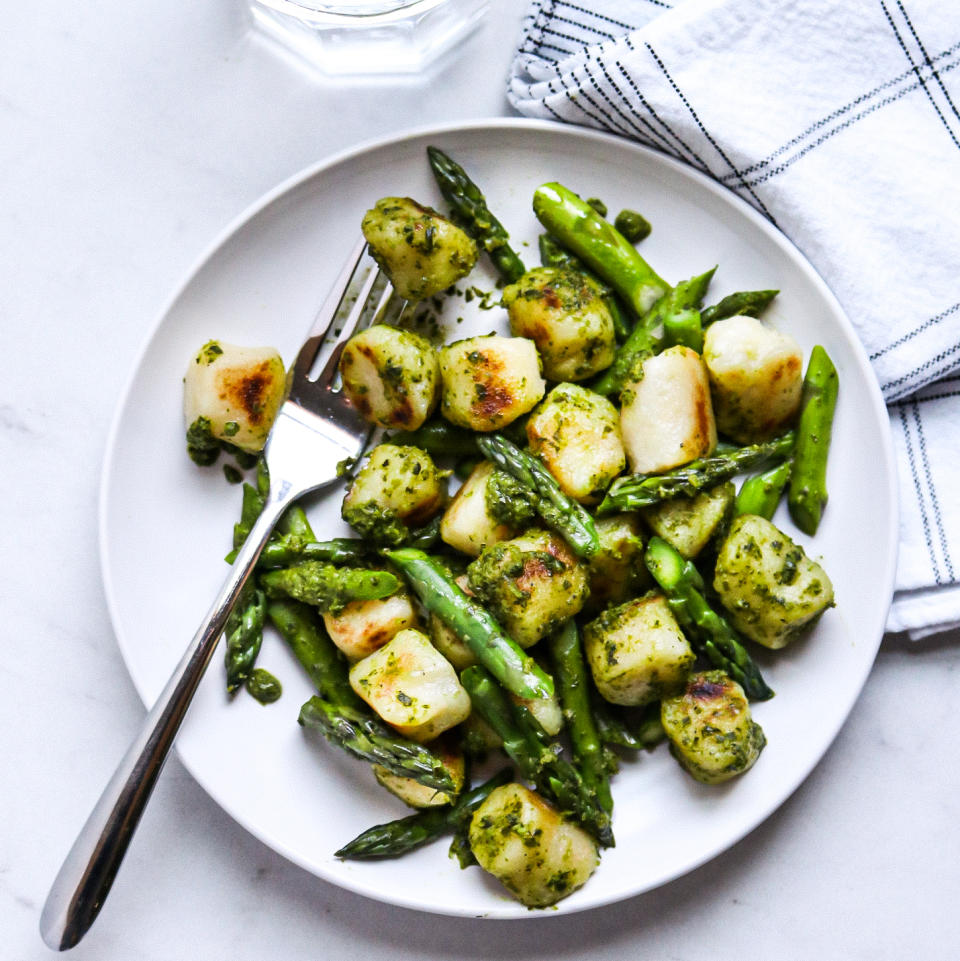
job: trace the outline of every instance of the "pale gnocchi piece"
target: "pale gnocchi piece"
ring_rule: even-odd
[[[441,737],[430,745],[435,756],[439,758],[445,771],[449,774],[456,790],[451,794],[422,784],[412,778],[395,775],[379,764],[372,764],[373,773],[378,783],[409,806],[420,809],[448,805],[453,803],[461,792],[466,783],[466,763],[464,753],[448,737]]]
[[[375,600],[349,602],[339,613],[325,612],[321,616],[332,641],[350,661],[360,660],[389,642],[400,630],[417,627],[417,615],[409,595],[401,591],[389,597]]]
[[[495,788],[472,816],[469,833],[471,848],[480,866],[495,877],[524,904],[530,907],[547,907],[567,896],[585,883],[598,865],[597,844],[582,828],[564,819],[558,811],[537,794],[523,785],[512,783]]]
[[[804,550],[766,518],[748,514],[735,518],[718,552],[713,585],[735,628],[747,637],[768,648],[780,649],[806,630],[829,608],[835,605],[832,583],[822,567],[807,556]]]
[[[407,197],[387,197],[379,200],[363,217],[361,228],[372,255],[390,279],[399,296],[407,300],[418,301],[438,294],[468,274],[476,263],[478,253],[476,244],[465,232],[435,210]]]
[[[184,377],[183,409],[189,442],[190,432],[199,432],[216,441],[225,441],[245,451],[256,452],[261,451],[286,393],[284,365],[278,352],[272,347],[248,347],[212,340],[206,343],[191,360]]]
[[[652,580],[643,561],[644,540],[638,514],[625,513],[597,519],[595,523],[599,541],[599,548],[588,560],[590,594],[587,607],[595,612],[620,603],[643,592]]]
[[[438,470],[429,454],[419,448],[385,443],[377,446],[370,452],[368,460],[354,478],[342,504],[341,513],[344,520],[360,534],[378,543],[398,544],[407,536],[409,528],[425,522],[443,506],[446,495],[445,474]]]
[[[607,398],[574,384],[558,384],[546,397],[529,418],[526,429],[530,450],[539,456],[564,492],[579,502],[587,504],[596,503],[612,480],[623,471],[626,461],[617,409]]]
[[[545,377],[554,381],[581,381],[608,367],[613,361],[616,346],[613,319],[602,290],[596,282],[575,270],[540,266],[529,271],[516,282],[504,288],[501,301],[508,311],[511,332],[514,336],[527,337],[534,341],[542,359]]]
[[[525,648],[557,629],[582,609],[589,592],[586,565],[576,558],[562,538],[543,530],[533,529],[517,537],[486,548],[468,567],[469,584],[472,591],[500,623],[511,638]]]
[[[721,433],[740,443],[746,444],[769,438],[786,429],[795,418],[800,405],[802,386],[802,352],[794,339],[753,317],[739,315],[712,323],[706,330],[703,357],[708,372],[717,427]]]
[[[722,783],[747,771],[756,761],[766,743],[764,732],[752,718],[749,703],[741,686],[720,670],[691,674],[682,692],[664,699],[661,704],[661,722],[670,744],[671,754],[690,775],[700,782],[711,784]]]
[[[657,594],[650,594],[604,611],[598,618],[584,626],[583,637],[585,655],[598,691],[607,700],[614,704],[638,706],[653,702],[680,690],[693,666],[695,655],[674,616],[665,597]]]
[[[691,497],[678,497],[642,510],[643,519],[656,534],[671,545],[687,560],[697,556],[728,519],[733,508],[736,494],[735,485],[731,482],[726,482]]]
[[[712,453],[718,441],[706,370],[699,354],[687,347],[677,345],[643,361],[641,377],[627,383],[621,395],[621,433],[632,472],[645,474],[665,471]]]
[[[527,709],[548,735],[555,736],[560,732],[564,725],[563,714],[558,697],[554,694],[548,697],[524,698],[511,694],[511,699],[517,704]]]
[[[534,343],[526,338],[489,335],[457,341],[442,348],[439,359],[442,382],[441,411],[444,417],[456,425],[481,432],[489,432],[505,426],[532,409],[544,395],[546,384],[541,375],[539,358]]]
[[[495,468],[490,461],[482,461],[473,470],[448,506],[441,520],[440,537],[443,542],[463,553],[475,557],[487,546],[509,538],[512,534],[511,529],[498,521],[491,515],[487,503],[487,484]]]
[[[440,378],[436,352],[427,340],[415,333],[386,325],[377,324],[353,336],[344,347],[339,364],[344,392],[356,410],[367,420],[381,427],[410,430],[420,427],[433,411],[439,399]]]
[[[380,717],[406,737],[421,743],[429,741],[463,721],[470,713],[471,704],[469,696],[460,683],[454,668],[420,631],[409,629],[400,632],[387,644],[352,666],[349,673],[350,686]]]

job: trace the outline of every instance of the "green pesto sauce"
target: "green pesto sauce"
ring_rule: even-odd
[[[210,466],[218,459],[221,449],[221,443],[212,435],[210,419],[200,416],[186,430],[186,444],[188,456],[199,466]]]
[[[211,365],[223,352],[223,349],[217,341],[211,340],[206,343],[199,351],[195,360],[197,364]]]
[[[614,221],[615,228],[631,243],[638,243],[647,237],[653,230],[648,220],[639,213],[630,209],[624,209],[619,212]]]
[[[485,501],[487,512],[498,522],[518,530],[532,523],[536,517],[535,496],[523,483],[505,471],[495,469],[491,474],[485,487]]]
[[[608,213],[608,208],[605,202],[601,199],[593,197],[587,199],[586,203],[591,207],[602,217],[606,217]]]
[[[264,668],[255,668],[251,673],[246,682],[246,688],[249,694],[260,703],[265,705],[276,701],[282,696],[282,685],[276,677]]]
[[[396,576],[386,571],[374,571],[352,568],[340,568],[322,561],[306,560],[288,568],[268,572],[261,580],[269,598],[286,595],[325,611],[337,613],[353,600],[369,600],[383,598],[396,592],[399,582]]]
[[[343,520],[361,535],[379,544],[397,546],[405,542],[410,534],[408,527],[392,509],[381,507],[376,501],[368,501],[357,505],[345,506],[342,511]]]

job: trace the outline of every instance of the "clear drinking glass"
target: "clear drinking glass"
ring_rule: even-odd
[[[417,73],[453,46],[475,27],[487,6],[489,0],[248,0],[255,22],[268,34],[325,74],[362,76]]]

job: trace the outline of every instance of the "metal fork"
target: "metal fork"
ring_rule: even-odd
[[[75,946],[94,922],[106,898],[178,730],[239,595],[273,529],[285,509],[298,498],[340,478],[344,462],[352,463],[363,452],[372,432],[371,425],[363,420],[338,388],[337,368],[344,344],[362,322],[383,317],[394,292],[370,258],[364,256],[365,242],[360,240],[329,294],[291,370],[289,393],[267,439],[264,452],[271,485],[264,509],[241,547],[227,579],[169,681],[145,719],[141,733],[131,745],[78,836],[54,882],[42,912],[40,928],[45,944],[57,951]]]

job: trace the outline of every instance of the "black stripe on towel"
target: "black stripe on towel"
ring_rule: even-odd
[[[911,379],[922,375],[926,384],[939,379],[945,374],[954,370],[960,363],[960,357],[955,356],[960,352],[960,342],[930,358],[922,364],[898,378],[880,386],[885,395],[890,391],[894,395],[888,401],[918,388],[918,385],[907,385]],[[892,388],[901,388],[896,391]]]
[[[899,405],[899,415],[909,462],[910,471],[914,486],[918,507],[920,512],[923,531],[932,570],[936,585],[942,585],[942,579],[934,551],[929,522],[926,511],[922,487],[916,466],[913,446],[910,435],[910,429],[904,405]]]
[[[653,107],[643,95],[633,79],[618,59],[616,65],[622,76],[627,82],[638,101],[649,113],[654,120],[661,126],[688,156],[689,160],[703,172],[709,173],[709,169],[706,163],[673,129],[666,121],[662,119]],[[628,36],[627,43],[633,49]]]
[[[913,37],[923,56],[925,63],[929,68],[954,117],[960,120],[960,115],[944,83],[919,36],[916,31],[910,18],[901,1],[897,0],[897,5]]]
[[[563,72],[559,72],[558,78],[563,88],[562,92],[570,104],[576,108],[592,121],[592,125],[600,129],[610,129],[604,122],[601,117],[587,109],[581,101],[581,97],[595,106],[589,95],[580,89],[571,89]],[[548,88],[554,93],[559,93],[555,90],[552,79],[548,84]]]
[[[629,30],[635,29],[636,24],[629,24],[611,17],[597,13],[584,6],[567,2],[567,0],[557,0],[555,8],[563,7],[574,11],[586,14],[598,20],[606,22],[616,27],[621,28],[621,32]],[[665,9],[671,9],[672,5],[661,0],[646,0],[647,3]]]
[[[757,186],[782,173],[813,150],[863,119],[883,108],[898,102],[909,94],[921,88],[921,83],[917,80],[876,102],[822,133],[816,140],[804,147],[776,167],[768,168],[774,158],[806,139],[809,134],[821,129],[826,123],[846,113],[850,106],[870,100],[874,93],[887,88],[907,78],[916,76],[913,71],[909,71],[895,80],[881,85],[867,96],[858,98],[849,105],[832,112],[828,118],[818,122],[786,144],[776,150],[764,160],[740,171],[745,174],[751,171],[767,168],[766,173],[758,177],[747,177],[747,182],[752,186]],[[960,66],[960,58],[944,65],[941,72],[945,73]],[[727,185],[736,179],[733,174],[726,174],[721,180]],[[943,55],[954,54],[960,47],[959,42]]]
[[[920,455],[923,466],[924,475],[938,533],[938,539],[950,584],[956,581],[950,556],[936,489],[929,462],[919,405],[914,401],[911,405],[912,412],[918,440]]]
[[[921,66],[917,64],[891,14],[885,0],[880,0],[880,5],[886,17],[888,23],[896,39],[917,77],[929,101],[947,132],[954,145],[960,150],[960,141],[958,137],[937,101],[934,94],[921,72]]]
[[[912,339],[931,327],[935,326],[945,319],[951,316],[960,309],[960,301],[937,315],[927,320],[919,326],[905,334],[890,344],[871,354],[869,358],[872,362]]]
[[[694,120],[703,135],[714,148],[739,181],[741,185],[750,195],[755,200],[758,207],[774,226],[778,226],[775,219],[759,197],[746,182],[741,173],[706,128],[695,110],[684,93],[679,88],[663,62],[649,43],[644,43],[646,48],[671,86]]]
[[[930,385],[915,395],[910,399],[919,404],[957,397],[960,397],[960,378],[956,377],[949,377]],[[957,385],[957,389],[946,390],[946,388],[955,384]]]
[[[609,86],[616,95],[616,100],[605,93],[590,72],[590,60],[585,64],[585,68],[599,91],[610,106],[632,131],[630,136],[650,146],[658,148],[679,160],[683,159],[660,131],[656,130],[650,122],[635,111],[624,92],[612,77],[603,58],[597,56],[593,62],[602,72]]]

